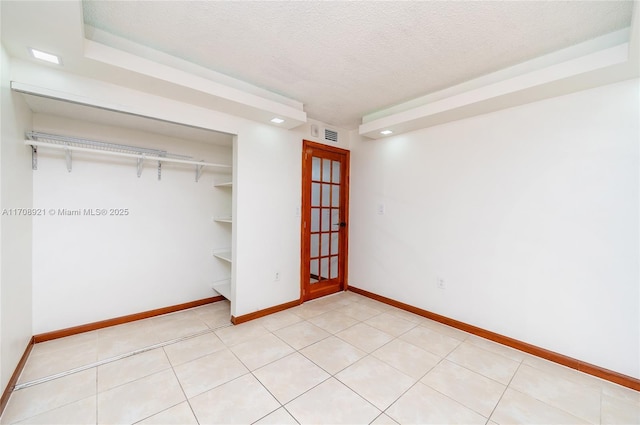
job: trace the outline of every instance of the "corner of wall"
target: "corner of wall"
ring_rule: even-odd
[[[3,46],[1,65],[1,109],[0,178],[0,209],[2,213],[0,222],[0,387],[5,388],[32,337],[32,305],[31,280],[32,268],[31,259],[32,221],[31,216],[22,212],[33,207],[31,159],[29,149],[22,143],[25,132],[31,128],[31,112],[22,97],[10,89],[10,72],[11,60]]]

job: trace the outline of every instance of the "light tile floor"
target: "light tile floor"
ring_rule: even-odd
[[[85,365],[86,369],[14,391],[0,423],[69,424],[207,424],[212,423],[309,424],[392,424],[396,423],[533,424],[640,424],[640,393],[494,343],[347,291],[318,300],[244,324],[229,327],[229,304],[224,302],[35,345],[18,384],[24,384]],[[149,346],[191,335],[199,335],[94,367],[87,365]]]

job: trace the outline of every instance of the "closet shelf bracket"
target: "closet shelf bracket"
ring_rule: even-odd
[[[38,158],[37,153],[38,151],[37,146],[31,146],[32,150],[32,170],[37,170],[38,166]]]
[[[137,158],[137,177],[140,178],[142,173],[144,157],[139,157],[141,158]]]
[[[65,159],[66,163],[67,171],[70,172],[72,171],[72,157],[71,150],[67,147],[63,150],[65,150]]]
[[[202,174],[204,167],[204,165],[196,165],[195,170],[196,175],[195,178],[196,183],[200,181],[199,180]]]

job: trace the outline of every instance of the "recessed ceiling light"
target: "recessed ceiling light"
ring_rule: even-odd
[[[379,133],[383,135],[388,135],[393,133],[393,131],[389,130],[384,130]]]
[[[33,57],[42,60],[59,65],[61,62],[60,58],[58,56],[35,49],[31,48],[29,49]]]
[[[278,117],[271,119],[271,122],[278,124],[280,124],[284,122],[285,120],[280,118],[276,118]]]

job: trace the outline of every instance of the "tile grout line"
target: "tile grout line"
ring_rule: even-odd
[[[397,398],[384,409],[381,414],[385,414],[386,415],[393,420],[396,421],[393,417],[387,414],[387,410],[408,392],[418,384],[422,384],[428,386],[429,388],[433,388],[421,382],[423,378],[445,360],[446,356],[444,356],[432,367],[427,371],[418,379],[406,390],[400,394]],[[423,350],[427,352],[427,350]],[[438,390],[433,389],[436,391]]]
[[[383,310],[376,314],[363,320],[349,315],[345,313],[342,313],[356,320],[357,322],[346,328],[334,333],[330,333],[330,337],[333,336],[350,345],[351,343],[341,338],[337,334],[358,324],[365,324],[374,329],[392,336],[392,339],[376,349],[374,351],[390,343],[411,330],[422,325],[420,323],[404,319],[394,315],[393,316],[401,320],[414,324],[414,326],[406,331],[397,336],[395,335],[389,334],[383,330],[365,322],[386,313],[391,314]],[[380,409],[369,400],[345,383],[339,379],[336,375],[350,366],[347,366],[333,374],[325,370],[325,372],[329,373],[330,377],[315,385],[290,401],[288,403],[298,398],[332,378],[352,391],[363,400],[380,412],[372,422],[382,415],[386,415],[386,409]],[[307,318],[301,318],[305,321],[322,329],[325,329],[315,324],[309,320],[326,313],[325,312],[318,315]],[[373,352],[366,352],[366,355],[360,359],[356,361],[357,362],[369,357],[380,360],[373,356]],[[295,350],[301,355],[308,359],[315,365],[321,369],[325,369],[304,355],[300,350]],[[417,384],[421,378],[420,378],[398,397],[398,399]],[[299,422],[283,404],[283,408],[298,422]],[[305,348],[326,339],[325,337],[323,339],[302,348]],[[393,366],[389,365],[398,372],[405,374],[403,372]],[[337,308],[331,309],[328,311],[335,311],[342,307],[346,307],[345,305]],[[387,408],[397,401],[396,398]],[[436,365],[440,363],[445,358],[443,357]],[[373,308],[373,307],[365,305],[365,307]],[[429,371],[422,375],[424,377]],[[460,341],[461,344],[464,341]],[[386,362],[383,363],[388,365]]]
[[[85,365],[47,376],[19,384],[14,387],[14,391],[18,391],[26,388],[47,382],[96,367],[96,368],[100,366],[152,350],[200,336],[215,332],[216,330],[232,326],[230,323],[229,325],[221,326],[217,328],[209,329],[192,334],[155,344],[138,349]]]
[[[419,383],[421,383],[425,385],[449,399],[474,412],[479,414],[484,417],[482,414],[456,400],[451,397],[428,385],[421,382],[422,379],[445,360],[449,361],[451,360],[447,360],[448,355],[456,349],[469,338],[466,338],[462,340],[458,340],[459,344],[446,355],[441,357],[439,361],[419,378],[406,390],[401,394],[391,403],[384,409],[378,409],[381,410],[381,414],[377,416],[379,416],[383,414],[387,415],[386,414],[387,409],[390,407],[409,391],[413,388]],[[416,324],[414,325],[417,325],[398,336],[394,336],[394,339],[384,344],[383,345],[382,347],[394,341],[395,340],[401,340],[400,337],[401,336],[422,325],[419,323],[411,322]],[[336,377],[335,379],[336,379],[348,388],[349,388],[357,394],[364,399],[365,398],[361,395],[354,389],[350,387],[345,383],[341,381]],[[373,357],[373,352],[366,354],[366,356],[362,358],[370,357],[378,359],[374,355]],[[479,375],[483,376],[485,376],[475,371],[473,371],[463,366],[460,366],[470,371]],[[436,330],[427,327],[427,329],[428,329],[439,334],[446,336],[447,335],[442,334]],[[389,365],[390,366],[396,370],[401,373],[405,373],[400,370],[396,368],[392,365]],[[431,353],[427,350],[425,350],[420,347],[416,347],[418,348],[425,351]],[[497,354],[498,353],[494,353],[487,351],[489,350],[482,350],[493,354]],[[499,383],[499,382],[487,377],[489,379],[490,379],[495,382]],[[486,417],[488,423],[490,416],[490,414],[489,417]],[[508,385],[508,383],[505,387],[505,392]],[[458,338],[448,337],[453,339],[457,339]],[[366,399],[364,400],[368,401],[371,405],[371,402]],[[384,363],[388,365],[388,364],[385,361]],[[381,331],[383,330],[379,329],[377,329]],[[480,348],[482,347],[478,347],[476,348]],[[432,353],[430,354],[434,354],[436,353]],[[358,361],[362,360],[362,359],[358,360]],[[456,363],[454,362],[454,364],[458,364]],[[515,373],[514,371],[514,375],[515,377]],[[376,407],[377,409],[377,406],[373,406]],[[378,349],[374,350],[375,351]]]
[[[280,401],[262,382],[246,364],[239,357],[232,349],[233,345],[229,345],[220,339],[226,348],[249,372],[220,385],[221,386],[247,375],[251,375],[280,406],[252,423],[255,423],[270,415],[281,408],[284,408],[291,416],[295,421],[299,423],[295,417],[290,413]],[[288,343],[280,338],[273,332],[261,324],[259,325],[266,330],[268,334],[272,335],[284,343],[297,352],[297,350]],[[261,366],[255,370],[257,370],[281,359],[278,359]],[[249,338],[247,341],[242,341],[234,345],[240,345],[251,340]],[[302,322],[307,320],[302,318]],[[295,325],[293,324],[289,326]]]
[[[182,384],[175,370],[175,367],[171,361],[166,351],[163,346],[163,352],[170,366],[172,372],[182,392],[185,397],[185,400],[198,425],[201,424],[190,402],[190,400],[186,393]],[[163,412],[176,406],[182,403],[182,402],[175,405],[154,414],[148,417],[151,417],[159,413]]]
[[[257,420],[253,424],[272,414],[276,411],[282,408],[299,424],[301,423],[298,420],[275,395],[265,385],[254,373],[255,370],[258,370],[285,358],[295,353],[299,354],[321,369],[324,370],[318,365],[310,359],[309,359],[297,349],[290,344],[275,333],[277,331],[272,331],[263,326],[262,326],[267,332],[291,348],[293,352],[288,354],[281,358],[272,361],[253,370],[250,369],[238,356],[229,345],[227,348],[237,359],[241,363],[248,369],[250,375],[273,397],[280,406]],[[327,380],[334,376],[330,374],[329,378],[315,385],[311,388],[305,391],[286,403],[287,404],[296,399]],[[307,322],[313,325],[308,319],[298,316],[302,319],[301,321],[279,329],[282,329],[299,324],[297,323]],[[302,347],[305,348],[330,337],[332,334],[312,344]],[[245,341],[234,345],[239,345],[248,341]]]
[[[604,393],[604,389],[602,386],[599,391],[599,408],[600,406],[599,413],[599,423],[602,424],[603,420],[603,402],[604,396],[603,391]]]
[[[254,371],[249,371],[254,377],[267,392],[269,392],[285,411],[300,425],[300,421],[287,409],[286,405],[292,402],[328,380],[334,377],[331,373],[300,352],[303,349],[325,340],[335,335],[309,321],[310,317],[306,319],[301,317],[302,322],[306,322],[321,329],[329,334],[329,335],[315,342],[297,349],[288,342],[283,339],[273,331],[267,330],[269,332],[275,337],[290,347],[298,354],[329,375],[329,377],[298,395],[284,404],[279,401],[254,373]],[[291,353],[286,356],[255,369],[257,370],[268,365],[276,362],[292,354]],[[267,416],[279,409],[277,409],[265,416]],[[336,309],[331,309],[330,312]],[[311,318],[319,316],[312,316]],[[319,315],[325,314],[324,312]],[[294,326],[295,324],[289,325]]]
[[[260,384],[280,405],[280,407],[269,413],[258,420],[262,419],[267,416],[282,408],[300,425],[300,421],[287,409],[286,405],[292,402],[322,384],[333,378],[338,382],[350,389],[361,398],[372,406],[377,409],[371,402],[339,380],[335,375],[340,372],[333,374],[326,370],[311,359],[304,355],[301,351],[303,349],[311,346],[327,339],[331,337],[335,337],[347,343],[335,334],[311,322],[310,319],[320,316],[328,312],[337,310],[344,305],[330,309],[328,311],[306,318],[299,316],[302,320],[298,323],[306,322],[321,329],[329,334],[329,335],[315,342],[297,349],[289,343],[276,334],[276,331],[267,330],[267,331],[294,350],[294,353],[291,353],[282,358],[284,358],[292,354],[297,353],[320,369],[327,373],[329,377],[318,383],[290,400],[285,404],[281,403],[275,396],[260,380],[251,369],[249,372]],[[359,323],[365,323],[361,319],[354,318],[358,322],[344,329],[347,329]],[[282,359],[278,359],[256,369],[257,370]],[[283,329],[287,327],[296,325],[296,323],[279,329]],[[238,357],[238,361],[242,361]],[[381,410],[380,414],[384,413]],[[229,346],[228,348],[233,352]]]
[[[359,323],[363,323],[379,331],[387,334],[393,337],[393,338],[371,352],[367,352],[365,356],[353,363],[354,364],[368,357],[370,357],[380,361],[396,370],[398,372],[404,374],[404,372],[391,365],[384,361],[379,359],[373,355],[374,352],[396,340],[402,340],[399,337],[422,325],[418,322],[414,322],[410,321],[407,322],[415,324],[414,326],[401,334],[397,336],[389,334],[381,329],[380,329],[365,322],[371,318],[379,316],[386,313],[385,310],[379,314],[371,317],[365,320],[360,320]],[[385,415],[388,408],[396,402],[405,394],[418,383],[427,373],[438,365],[444,358],[443,356],[439,362],[422,375],[422,377],[418,379],[406,390],[384,409],[380,409],[376,406],[369,400],[362,395],[353,388],[352,388],[346,383],[340,380],[336,375],[350,366],[347,366],[331,376],[343,385],[348,388],[356,394],[375,408],[381,412],[374,420],[384,414]],[[350,345],[350,343],[334,334],[338,338]],[[429,352],[426,350],[424,350],[420,347],[416,347],[426,352]],[[401,318],[397,317],[400,319],[405,320]]]
[[[225,344],[226,348],[248,371],[248,373],[244,374],[229,381],[220,385],[221,386],[231,382],[243,376],[250,375],[255,379],[280,406],[262,417],[253,422],[254,423],[268,416],[284,406],[278,399],[258,378],[253,372],[238,356],[232,349],[232,346],[228,346],[223,340],[223,344]],[[260,325],[269,333],[277,337],[277,336],[264,326]],[[244,341],[234,345],[239,345],[248,341]],[[274,363],[272,362],[267,364]]]
[[[282,408],[299,424],[301,422],[287,409],[286,405],[301,397],[305,394],[331,379],[332,378],[341,383],[343,383],[335,377],[335,375],[326,370],[321,366],[311,359],[304,355],[301,351],[303,349],[325,340],[336,335],[331,333],[330,335],[315,342],[311,344],[305,346],[300,349],[293,348],[295,352],[329,375],[329,377],[314,385],[310,388],[304,391],[300,394],[295,397],[284,404],[280,403]],[[271,393],[257,377],[256,378],[265,389],[271,394]],[[317,326],[311,322],[307,319],[302,319],[305,321],[315,326]],[[360,394],[356,393],[364,400],[371,404],[368,400],[364,399]],[[273,333],[276,337],[280,338],[274,333]],[[283,341],[290,346],[287,342],[283,340]],[[324,330],[324,329],[318,326],[319,328]],[[288,354],[290,355],[294,353]],[[251,373],[253,374],[253,370]],[[279,402],[279,400],[275,399]]]
[[[487,417],[487,425],[491,420],[491,416],[492,416],[507,390],[511,384],[522,364],[524,364],[524,359],[520,360],[516,369],[507,384],[503,384],[491,377],[489,377],[464,365],[459,364],[452,360],[447,359],[448,355],[452,353],[451,352],[442,359],[446,360],[473,373],[477,374],[493,381],[497,383],[505,386],[504,390],[490,413]],[[461,342],[461,344],[457,347],[452,352],[456,350],[460,345],[465,342],[469,342],[473,347],[485,352],[491,354],[497,355],[507,360],[515,360],[508,357],[502,354],[494,352],[474,344],[467,338]],[[449,396],[442,394],[470,409],[476,411]],[[476,412],[483,416],[480,412]]]
[[[557,405],[553,404],[548,401],[541,398],[537,395],[532,394],[523,389],[519,389],[513,388],[513,390],[532,398],[552,408],[559,410],[580,420],[588,423],[592,423],[588,420],[580,416],[583,412],[577,413],[567,410],[564,405]],[[533,365],[525,363],[526,359],[523,360],[521,365],[534,369],[543,374],[551,375],[554,373],[545,369],[540,369]],[[564,376],[556,377],[573,385],[579,386],[583,388],[588,386],[575,381],[568,377]],[[598,392],[600,397],[600,401],[602,402],[602,395],[603,387],[598,387]],[[600,404],[600,421],[601,419],[602,413],[601,402]],[[595,389],[592,386],[591,389]]]
[[[95,379],[95,393],[94,398],[95,396],[95,423],[98,424],[99,422],[99,407],[98,386],[98,380],[99,380],[97,367],[96,366]]]
[[[514,375],[512,376],[507,384],[505,384],[492,377],[488,376],[465,365],[461,364],[454,360],[448,358],[450,354],[457,350],[466,340],[465,340],[445,356],[442,358],[445,360],[456,365],[457,366],[475,374],[479,375],[496,383],[508,387],[516,373],[524,362],[523,360],[518,361],[501,355],[485,349],[481,347],[474,345],[470,342],[473,347],[481,350],[486,353],[493,354],[500,356],[507,360],[513,361],[519,364],[514,373]]]
[[[489,415],[486,422],[490,421],[498,406],[502,400],[507,390],[509,389],[512,382],[515,377],[523,364],[524,364],[524,359],[519,362],[518,366],[514,372],[497,402]]]

